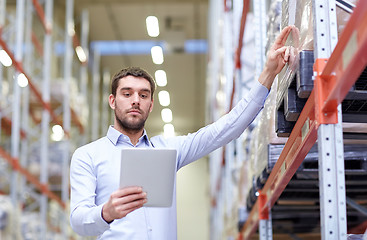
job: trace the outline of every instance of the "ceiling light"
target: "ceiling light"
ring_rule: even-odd
[[[81,46],[77,46],[75,49],[77,56],[80,62],[84,63],[85,61],[86,63],[87,58],[85,53],[82,47]]]
[[[170,97],[169,92],[168,92],[164,90],[160,91],[158,94],[158,98],[161,105],[162,106],[169,106],[170,102]]]
[[[172,111],[168,108],[164,108],[163,110],[162,108],[161,115],[162,119],[165,123],[169,123],[172,122],[173,117],[172,116]]]
[[[157,37],[159,34],[159,27],[158,18],[154,16],[148,16],[146,19],[146,24],[148,35],[151,37]]]
[[[1,62],[3,66],[8,67],[12,65],[12,61],[8,54],[7,54],[5,50],[0,50],[0,62]]]
[[[173,125],[169,123],[170,124],[165,124],[164,127],[164,137],[166,138],[175,136],[175,130]]]
[[[64,132],[63,128],[59,125],[55,125],[52,127],[52,131],[51,138],[53,141],[60,141],[62,140],[64,136]]]
[[[26,87],[28,84],[28,80],[26,76],[22,73],[18,75],[17,80],[19,86],[22,87]]]
[[[157,70],[155,73],[155,77],[157,85],[161,87],[163,87],[167,85],[167,79],[166,72],[163,70]]]
[[[162,64],[164,61],[163,55],[163,51],[161,47],[159,46],[153,46],[151,49],[151,53],[153,62],[156,64]]]
[[[70,22],[69,21],[67,30],[70,37],[73,37],[75,34],[74,22]]]

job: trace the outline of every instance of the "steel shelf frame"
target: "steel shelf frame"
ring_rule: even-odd
[[[29,87],[21,89],[16,81],[13,81],[13,88],[12,117],[10,121],[2,110],[1,115],[1,120],[7,122],[11,128],[11,154],[4,148],[0,146],[0,158],[9,164],[11,178],[9,182],[12,201],[16,209],[20,209],[24,202],[23,191],[29,192],[29,196],[36,200],[34,204],[23,209],[39,209],[41,224],[39,239],[46,239],[47,230],[59,232],[61,230],[65,239],[70,235],[66,205],[69,198],[68,192],[69,188],[68,176],[70,156],[70,145],[69,140],[71,128],[71,119],[73,119],[81,134],[85,133],[83,127],[76,114],[70,106],[69,95],[64,98],[63,122],[59,121],[56,112],[51,107],[50,85],[51,73],[52,38],[53,26],[53,0],[43,1],[45,12],[38,0],[26,1],[22,0],[16,2],[16,17],[14,54],[7,45],[12,39],[5,39],[2,34],[5,24],[5,14],[1,14],[0,21],[0,47],[5,50],[12,60],[16,75],[23,73],[28,80]],[[49,186],[48,164],[49,160],[49,127],[52,118],[53,123],[63,126],[65,134],[62,177],[62,198],[56,195]],[[31,90],[43,108],[42,117],[39,121],[31,114],[35,124],[42,123],[36,128],[40,134],[38,138],[40,145],[40,176],[38,180],[28,169],[28,154],[32,144],[30,143],[36,132],[29,125],[29,94]],[[78,43],[75,33],[66,36],[65,40],[68,50],[64,60],[65,93],[69,94],[68,90],[71,76],[73,49],[72,43]],[[50,226],[47,216],[49,200],[53,200],[60,206],[63,213],[63,219],[54,226]],[[33,12],[37,15],[45,31],[44,35],[43,46],[32,31]],[[82,18],[82,41],[81,45],[83,49],[88,49],[88,15],[86,10]],[[32,62],[33,46],[37,51],[43,63],[39,66],[42,72],[41,76],[32,75],[34,65]],[[66,26],[73,27],[73,0],[67,0],[67,9]],[[88,75],[86,62],[81,64],[80,72],[85,95]],[[0,13],[6,12],[6,0],[0,0]],[[40,91],[31,77],[42,80],[42,91]],[[1,83],[3,76],[3,68],[1,65],[0,77]],[[28,50],[24,51],[24,46],[32,46]],[[66,33],[71,33],[70,29],[66,28]],[[23,102],[20,104],[22,98]]]
[[[262,191],[266,196],[266,200],[261,204],[257,200],[241,232],[241,237],[248,240],[256,230],[259,224],[259,208],[261,213],[272,207],[283,191],[309,151],[318,138],[325,145],[320,149],[320,174],[322,179],[320,183],[320,194],[321,206],[320,212],[322,229],[322,238],[327,240],[331,236],[335,239],[346,239],[346,232],[344,170],[342,151],[341,130],[340,126],[341,118],[338,106],[344,98],[367,64],[367,11],[367,1],[359,1],[334,49],[332,45],[336,42],[335,34],[336,24],[334,20],[335,14],[335,1],[323,1],[313,0],[314,9],[319,15],[314,18],[317,22],[315,30],[315,48],[318,52],[314,69],[316,73],[315,78],[315,86],[287,142]],[[329,216],[328,214],[330,199],[325,197],[325,193],[329,194],[332,188],[335,189],[333,196],[337,204],[332,201],[333,205]],[[330,168],[321,163],[330,160]],[[323,22],[329,24],[333,21],[333,26],[321,24]],[[327,181],[336,181],[331,183]]]
[[[260,26],[256,30],[255,36],[256,42],[256,56],[255,79],[258,79],[263,69],[263,67],[266,61],[266,55],[265,51],[266,47],[266,22],[261,19],[265,19],[266,13],[266,4],[265,0],[253,0],[253,6],[254,10],[255,22],[256,26]],[[265,208],[264,211],[259,211],[259,238],[262,240],[268,240],[272,239],[272,222],[270,209]],[[263,204],[266,202],[267,196],[260,191],[259,194],[259,202]]]
[[[213,56],[213,59],[219,59],[223,58],[222,62],[214,60],[211,62],[210,67],[213,71],[209,70],[210,74],[213,74],[213,78],[208,77],[208,79],[216,79],[218,75],[224,76],[227,82],[221,86],[226,99],[221,105],[220,110],[214,111],[212,118],[215,119],[225,112],[231,110],[235,102],[242,97],[243,89],[248,86],[243,83],[242,74],[242,65],[247,63],[241,62],[241,57],[243,49],[245,27],[250,4],[250,0],[239,0],[235,1],[210,1],[212,19],[211,24],[215,24],[217,19],[221,18],[221,23],[216,26],[210,26],[213,28],[212,35],[216,35],[212,39],[211,46],[214,48],[221,48],[224,52],[223,56]],[[241,151],[237,149],[235,157],[234,154],[236,148],[241,148],[241,140],[236,140],[221,149],[210,155],[211,160],[212,186],[215,186],[215,194],[213,191],[211,214],[213,220],[212,224],[213,232],[213,239],[219,239],[224,233],[229,231],[234,234],[236,233],[235,228],[232,222],[228,230],[228,221],[223,221],[223,215],[230,216],[233,222],[236,217],[233,214],[233,197],[236,193],[236,189],[233,188],[229,177],[243,157]],[[219,87],[214,87],[211,89],[214,97]],[[210,49],[213,55],[217,54],[216,50]]]
[[[24,202],[22,194],[24,189],[29,189],[26,191],[33,191],[32,188],[26,188],[27,181],[33,185],[42,195],[30,193],[39,204],[42,226],[40,230],[42,236],[46,236],[47,210],[47,205],[48,198],[55,200],[64,208],[65,204],[52,192],[48,189],[48,173],[47,169],[48,163],[48,135],[49,113],[48,107],[50,96],[49,90],[50,72],[51,35],[52,13],[52,1],[45,2],[46,10],[46,15],[45,15],[37,0],[33,0],[33,7],[37,9],[38,15],[42,21],[46,21],[47,28],[45,36],[44,53],[42,56],[45,63],[42,69],[43,77],[42,96],[28,76],[28,82],[37,97],[46,108],[43,112],[40,141],[41,143],[41,158],[40,160],[42,169],[39,180],[30,173],[27,169],[29,143],[28,134],[22,133],[23,129],[28,132],[29,128],[28,124],[29,100],[29,89],[27,88],[21,90],[16,80],[14,82],[14,91],[13,114],[11,122],[12,129],[11,134],[11,154],[9,154],[1,147],[1,155],[3,159],[7,160],[12,169],[11,175],[10,190],[15,209],[19,209]],[[16,10],[16,48],[13,56],[5,41],[1,38],[1,44],[4,49],[12,59],[18,74],[24,73],[24,71],[31,72],[32,67],[31,58],[32,50],[25,52],[23,49],[23,42],[29,46],[31,42],[32,16],[32,6],[30,1],[17,1]],[[19,104],[23,93],[23,105]],[[23,69],[22,62],[24,61],[26,68]],[[20,123],[20,117],[24,120]],[[18,181],[21,176],[21,182]],[[21,105],[23,108],[21,112]]]

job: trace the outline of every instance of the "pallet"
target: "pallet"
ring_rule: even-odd
[[[300,57],[299,67],[291,83],[285,92],[283,98],[277,104],[278,108],[277,111],[276,124],[275,128],[278,137],[289,137],[290,134],[313,88],[313,82],[312,78],[313,72],[313,51],[301,51],[299,55]],[[367,67],[366,67],[343,101],[342,104],[342,114],[343,122],[354,123],[367,123]],[[361,134],[352,134],[346,137],[350,139],[354,137],[357,139],[367,139],[367,133]]]

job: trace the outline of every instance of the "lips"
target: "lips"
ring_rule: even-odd
[[[128,113],[135,114],[141,114],[141,111],[137,109],[132,109],[128,111]]]

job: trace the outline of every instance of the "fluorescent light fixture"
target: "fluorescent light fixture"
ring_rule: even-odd
[[[12,65],[12,61],[11,59],[5,50],[0,50],[0,62],[1,62],[3,66],[8,67],[10,67]]]
[[[169,92],[168,92],[164,90],[160,91],[158,94],[158,98],[161,105],[162,106],[164,106],[165,107],[170,105],[170,97]]]
[[[148,35],[151,37],[156,37],[158,36],[160,32],[159,31],[159,27],[158,18],[154,16],[148,16],[146,19],[146,24]]]
[[[68,27],[68,33],[70,37],[73,37],[75,34],[74,22],[69,22]]]
[[[85,53],[82,47],[81,46],[77,46],[75,49],[77,56],[80,62],[84,63],[85,61],[86,63],[87,58]]]
[[[163,87],[167,85],[167,79],[166,72],[163,70],[157,70],[155,73],[155,79],[158,86]]]
[[[172,116],[172,111],[168,108],[164,108],[163,110],[162,108],[161,115],[162,119],[165,123],[169,123],[172,122],[173,117]]]
[[[158,65],[163,63],[164,62],[163,51],[161,47],[159,46],[153,46],[151,49],[151,54],[153,62],[153,63],[158,64]]]
[[[164,137],[166,138],[175,136],[175,130],[173,125],[169,123],[167,124],[165,124],[163,130],[164,128]]]
[[[60,141],[62,140],[64,136],[64,132],[63,128],[59,125],[55,125],[52,127],[52,131],[51,138],[53,141]]]
[[[17,80],[19,86],[22,87],[26,87],[28,84],[28,80],[24,74],[22,73],[18,75]]]

